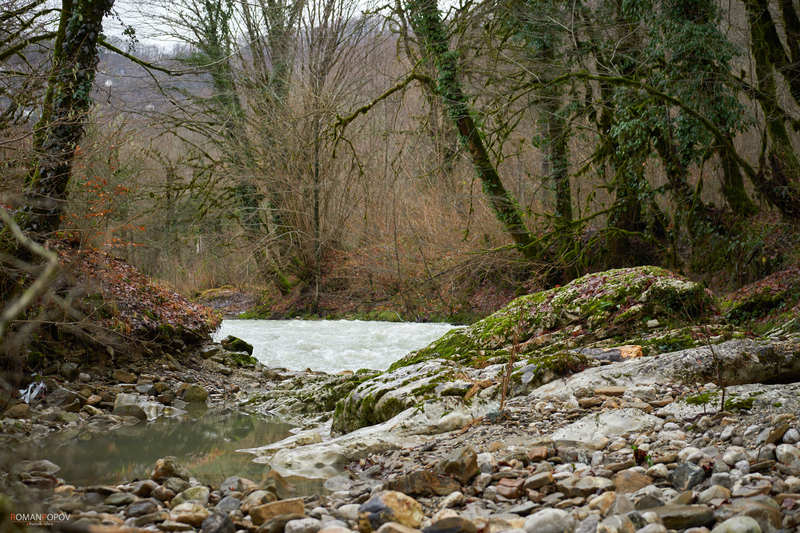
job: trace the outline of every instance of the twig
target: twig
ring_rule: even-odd
[[[701,334],[704,338],[706,347],[710,350],[714,367],[716,385],[721,389],[721,396],[719,410],[721,412],[725,410],[726,390],[726,385],[722,377],[722,361],[711,342],[710,335],[707,330],[708,325],[702,325],[700,329]]]
[[[505,367],[502,381],[501,400],[499,409],[501,416],[503,415],[507,396],[509,383],[520,347],[519,339],[520,335],[520,327],[518,324],[514,330],[514,334],[513,343],[511,347],[509,358]]]
[[[2,343],[9,323],[14,320],[40,296],[46,291],[56,274],[59,259],[55,253],[29,238],[22,231],[5,208],[0,205],[0,218],[8,228],[15,239],[32,253],[41,257],[46,260],[46,265],[44,270],[41,274],[24,292],[17,300],[7,305],[0,315],[0,343]]]

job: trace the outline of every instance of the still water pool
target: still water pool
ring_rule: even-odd
[[[151,422],[98,431],[85,430],[77,434],[66,431],[23,449],[15,449],[14,460],[47,458],[62,468],[57,475],[69,483],[78,485],[111,484],[128,480],[149,478],[154,464],[158,458],[173,455],[200,481],[217,485],[230,475],[238,475],[258,481],[263,480],[268,470],[265,466],[252,463],[252,456],[235,450],[276,442],[290,435],[291,426],[274,419],[268,419],[233,410],[210,410],[203,413],[188,414],[180,419],[161,418]]]

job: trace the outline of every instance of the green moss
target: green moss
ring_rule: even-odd
[[[532,379],[528,382],[527,386],[537,386],[545,383],[551,381],[556,378],[568,376],[585,369],[589,364],[588,358],[584,355],[573,352],[563,351],[552,354],[538,356],[528,360],[528,367],[524,373],[520,372],[520,382],[525,373],[530,372],[533,374]]]
[[[332,431],[335,433],[346,433],[359,428],[382,422],[376,414],[375,406],[386,392],[385,388],[375,392],[366,392],[362,395],[357,395],[348,393],[345,398],[335,404]]]
[[[41,352],[37,350],[30,350],[27,355],[27,368],[32,369],[37,369],[44,366],[46,363],[46,356]]]
[[[249,355],[245,352],[229,352],[227,355],[226,360],[230,363],[234,364],[239,367],[251,367],[256,365],[259,361],[254,357]]]
[[[237,315],[237,319],[260,320],[272,318],[272,313],[269,306],[258,306],[254,308],[243,312]]]
[[[379,321],[394,322],[400,322],[405,321],[401,314],[395,311],[387,310],[377,310],[371,312],[367,314],[367,320]]]
[[[356,374],[341,381],[334,381],[325,385],[315,392],[311,401],[314,404],[320,404],[323,410],[328,411],[337,409],[341,399],[346,397],[361,384],[381,374],[380,372],[372,371],[368,371],[360,374]]]
[[[389,371],[420,362],[436,358],[441,358],[451,360],[462,361],[466,360],[475,355],[480,348],[463,329],[456,329],[447,333],[441,338],[427,347],[412,353],[400,360],[395,362],[389,367]]]
[[[566,285],[519,297],[497,312],[464,329],[451,332],[429,346],[411,354],[393,364],[390,370],[435,358],[443,358],[471,366],[478,366],[488,361],[502,362],[507,356],[510,345],[518,343],[525,352],[539,349],[527,342],[536,337],[547,336],[532,344],[563,346],[571,342],[576,333],[587,341],[612,337],[631,338],[640,330],[647,332],[644,318],[656,318],[663,324],[684,324],[692,322],[712,307],[711,300],[701,285],[678,277],[659,267],[636,267],[589,274]]]
[[[774,311],[779,310],[785,305],[786,299],[783,293],[774,294],[765,291],[754,295],[750,298],[732,305],[726,314],[726,318],[731,322],[737,324],[741,324],[748,321],[760,319]]]
[[[752,395],[747,398],[739,398],[733,393],[730,398],[726,399],[725,404],[725,409],[732,411],[748,410],[752,409],[755,400],[757,395]]]
[[[711,391],[706,391],[692,395],[686,396],[684,399],[685,403],[690,405],[701,406],[706,406],[714,402],[718,399],[719,395],[718,391],[713,390]]]
[[[383,422],[390,419],[403,411],[408,407],[405,401],[395,396],[390,396],[380,403],[380,408],[375,412],[376,418],[372,418],[372,423],[369,425]]]
[[[420,396],[425,395],[431,393],[435,391],[439,384],[440,383],[430,382],[423,385],[412,390],[411,393],[415,396]]]
[[[724,310],[725,318],[732,323],[742,325],[746,324],[748,329],[756,334],[760,334],[782,325],[796,316],[800,305],[800,265],[772,274],[754,283],[744,287],[721,302],[721,306]]]
[[[667,353],[691,348],[703,344],[703,342],[695,339],[692,335],[691,327],[668,332],[666,335],[631,343],[634,344],[639,344],[646,348],[648,353]]]
[[[644,306],[640,304],[636,304],[618,314],[614,319],[614,323],[618,324],[623,323],[642,318],[642,314],[644,310]]]

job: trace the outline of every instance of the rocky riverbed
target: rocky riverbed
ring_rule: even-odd
[[[107,531],[144,529],[165,531],[322,533],[441,531],[611,532],[616,531],[766,532],[795,530],[800,523],[800,423],[797,418],[800,384],[734,386],[728,393],[749,400],[746,408],[718,411],[715,405],[693,405],[680,400],[697,392],[679,384],[661,383],[649,385],[582,388],[553,393],[540,391],[510,400],[505,411],[477,418],[464,427],[427,438],[422,442],[366,456],[346,464],[315,493],[301,498],[281,498],[288,481],[278,476],[265,485],[234,476],[217,486],[204,486],[171,458],[156,462],[149,478],[111,486],[76,487],[58,477],[58,466],[46,461],[19,463],[10,473],[51,512],[71,513],[69,531],[88,530],[91,523],[110,527]],[[706,385],[700,394],[719,392],[714,385]]]
[[[800,530],[800,334],[790,327],[776,327],[758,338],[721,319],[706,293],[687,281],[656,271],[630,269],[584,278],[559,290],[517,301],[491,317],[407,357],[386,372],[363,371],[338,375],[265,368],[248,358],[247,347],[234,339],[206,347],[189,359],[168,358],[87,376],[67,366],[45,380],[49,395],[39,401],[8,405],[2,427],[4,441],[11,444],[52,432],[94,427],[98,429],[174,415],[195,405],[225,405],[294,422],[299,429],[287,439],[248,450],[268,474],[257,480],[234,475],[217,484],[200,482],[176,458],[159,458],[148,477],[82,487],[59,477],[60,466],[46,460],[15,462],[3,473],[3,518],[26,512],[69,513],[69,521],[46,526],[67,531],[168,531],[306,533],[521,532],[768,532]],[[608,287],[631,275],[616,293]],[[9,531],[20,522],[0,522]]]

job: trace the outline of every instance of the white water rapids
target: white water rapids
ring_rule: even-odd
[[[303,370],[307,368],[329,372],[364,368],[384,370],[392,363],[412,351],[424,347],[455,327],[449,324],[437,323],[407,323],[349,320],[224,320],[214,339],[218,340],[230,335],[241,338],[254,346],[253,356],[267,366]]]

